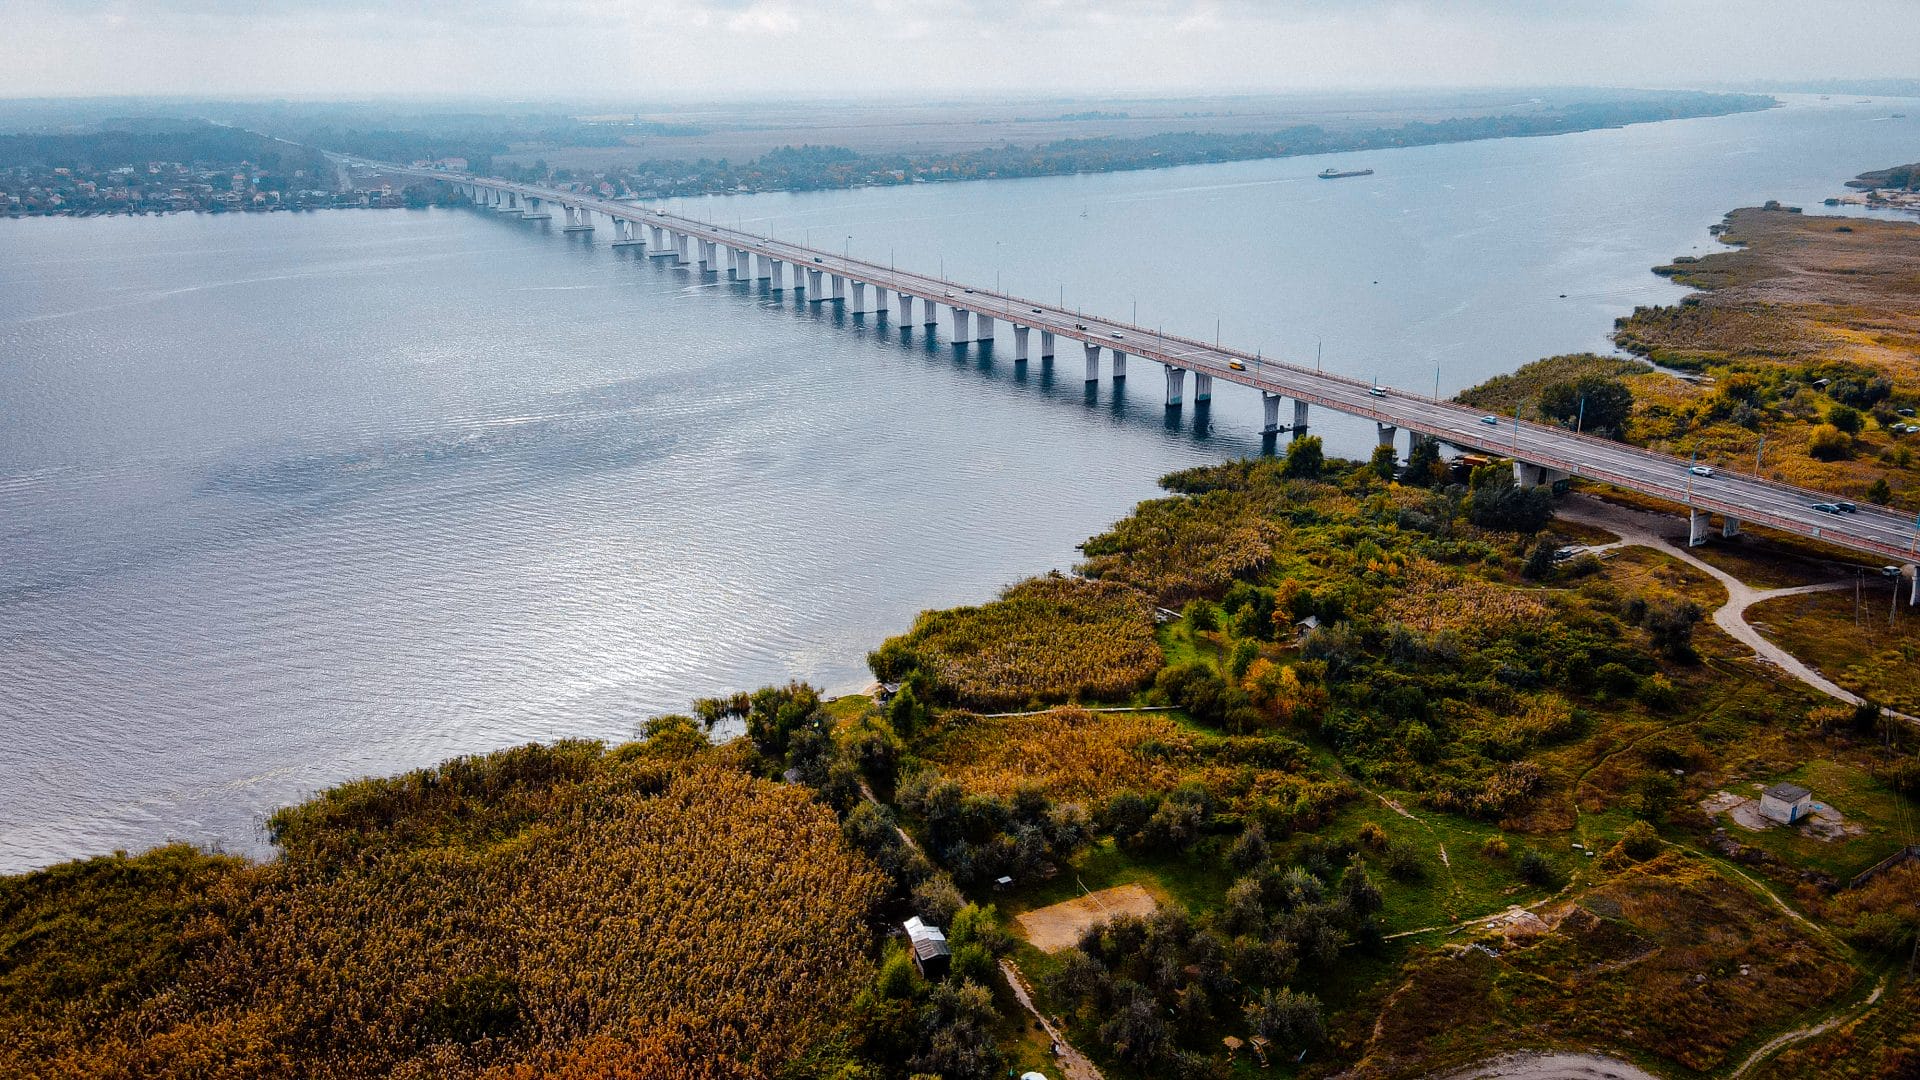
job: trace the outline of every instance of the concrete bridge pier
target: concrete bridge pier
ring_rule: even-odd
[[[830,275],[831,283],[831,300],[844,304],[846,297],[846,288],[847,280],[843,275]]]
[[[757,269],[756,278],[762,280],[771,278],[773,261],[770,257],[763,255],[750,256],[754,260],[754,265]]]
[[[775,292],[785,291],[785,265],[783,261],[777,259],[767,258],[765,264],[770,285],[770,291]]]
[[[868,310],[866,299],[867,285],[863,282],[854,281],[852,285],[852,302],[849,309],[852,314],[865,314]]]
[[[1920,565],[1910,563],[1903,566],[1903,573],[1911,583],[1909,607],[1920,605]]]
[[[923,326],[930,332],[937,328],[937,306],[934,300],[930,298],[921,298]]]
[[[912,326],[914,298],[911,294],[900,292],[896,297],[898,312],[898,322],[901,328]]]
[[[888,311],[889,299],[889,292],[887,288],[875,285],[874,290],[875,300],[873,310],[877,315],[884,317]]]
[[[824,274],[822,270],[808,269],[806,290],[809,303],[823,303],[826,298],[823,288],[823,280]]]
[[[1044,360],[1054,359],[1055,354],[1055,335],[1053,331],[1042,330],[1040,337],[1040,357]]]
[[[952,331],[951,340],[953,344],[964,344],[973,340],[970,325],[971,312],[959,307],[951,307],[951,313]]]
[[[1016,362],[1026,362],[1028,358],[1030,328],[1016,324],[1013,327],[1015,353],[1014,358]]]
[[[567,223],[562,231],[566,233],[586,233],[594,230],[590,211],[584,208],[578,208],[570,205],[566,207],[567,213]]]
[[[1309,411],[1309,402],[1297,399],[1294,402],[1294,416],[1293,431],[1297,433],[1306,431],[1308,427]]]
[[[1514,464],[1515,480],[1522,487],[1529,487],[1554,484],[1570,478],[1568,474],[1557,470],[1516,460]]]
[[[1212,375],[1195,372],[1195,388],[1194,399],[1196,403],[1211,402]]]
[[[614,219],[616,237],[614,243],[614,247],[644,247],[644,242],[641,236],[641,229],[638,224],[619,218]]]
[[[1696,547],[1705,544],[1711,531],[1710,524],[1710,515],[1704,512],[1689,509],[1689,528],[1688,547]]]
[[[1397,426],[1384,423],[1377,423],[1377,445],[1381,447],[1394,448],[1398,431]]]
[[[1165,403],[1168,408],[1177,408],[1181,406],[1182,402],[1186,370],[1172,365],[1167,365],[1165,369],[1166,385],[1166,399]]]
[[[684,266],[690,263],[689,253],[690,237],[688,233],[675,233],[673,239],[673,249],[675,265]]]
[[[1262,434],[1276,434],[1279,429],[1279,408],[1282,399],[1281,395],[1262,391],[1263,423]]]
[[[975,313],[975,341],[991,343],[995,338],[995,329],[996,321],[993,317],[983,314]]]
[[[1098,381],[1100,372],[1101,346],[1095,343],[1087,342],[1083,344],[1085,356],[1085,382],[1094,383]]]
[[[1115,348],[1112,352],[1111,377],[1114,382],[1123,382],[1126,378],[1126,366],[1127,354]]]
[[[1735,538],[1741,534],[1741,522],[1737,519],[1730,516],[1723,516],[1722,538]]]

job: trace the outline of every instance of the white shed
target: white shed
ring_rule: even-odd
[[[1760,801],[1760,812],[1764,817],[1785,824],[1792,825],[1812,812],[1811,791],[1798,785],[1781,782],[1764,789]]]

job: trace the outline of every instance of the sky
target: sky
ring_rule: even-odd
[[[5,0],[0,7],[0,97],[109,95],[571,97],[606,99],[733,99],[779,94],[802,98],[948,94],[1229,92],[1513,85],[1685,86],[1770,79],[1920,75],[1920,21],[1896,14],[1900,0],[1872,16],[1856,2],[1814,0],[795,0]]]

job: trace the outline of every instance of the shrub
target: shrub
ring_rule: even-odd
[[[1626,830],[1620,843],[1624,854],[1636,861],[1644,861],[1658,855],[1663,845],[1659,835],[1651,825],[1644,821],[1635,821]]]
[[[1482,854],[1488,858],[1504,860],[1510,855],[1509,843],[1502,837],[1498,836],[1491,836],[1482,844]]]
[[[1548,858],[1536,849],[1529,847],[1521,849],[1514,861],[1515,870],[1524,881],[1539,887],[1549,887],[1556,882],[1557,872]]]
[[[1377,823],[1369,821],[1362,824],[1356,836],[1356,842],[1361,846],[1377,852],[1385,850],[1390,842],[1384,830]]]
[[[1826,419],[1828,424],[1849,435],[1857,435],[1864,427],[1862,414],[1849,405],[1837,404],[1828,410]]]
[[[1852,443],[1851,438],[1837,427],[1829,423],[1816,425],[1810,430],[1808,438],[1808,453],[1814,458],[1825,461],[1839,460],[1850,455]]]
[[[1869,486],[1866,495],[1868,501],[1877,505],[1886,506],[1890,504],[1892,496],[1891,489],[1885,477],[1879,477]]]

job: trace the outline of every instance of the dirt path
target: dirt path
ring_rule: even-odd
[[[1625,1061],[1599,1054],[1571,1053],[1524,1052],[1505,1055],[1465,1068],[1438,1074],[1430,1074],[1427,1080],[1660,1080],[1653,1075]]]
[[[1003,975],[1017,1000],[1041,1026],[1057,1049],[1055,1061],[1068,1080],[1105,1080],[1098,1069],[1081,1053],[1071,1046],[1064,1034],[1035,1006],[1024,976],[1011,959],[1002,959],[1000,965]]]
[[[1817,670],[1765,638],[1745,618],[1746,611],[1756,603],[1773,598],[1848,588],[1849,583],[1844,581],[1766,590],[1750,586],[1727,572],[1666,541],[1661,532],[1676,527],[1676,518],[1630,509],[1577,494],[1565,499],[1556,513],[1570,520],[1602,528],[1621,536],[1621,541],[1592,547],[1597,552],[1632,546],[1646,547],[1668,555],[1711,576],[1726,589],[1729,601],[1712,612],[1713,623],[1731,637],[1754,650],[1757,657],[1823,694],[1851,705],[1861,704],[1864,699],[1829,680]],[[1888,709],[1888,714],[1920,726],[1920,718]]]
[[[1858,1009],[1838,1012],[1822,1022],[1790,1031],[1775,1037],[1757,1049],[1735,1070],[1729,1074],[1729,1080],[1737,1080],[1782,1049],[1793,1044],[1821,1034],[1839,1024],[1863,1015],[1878,1003],[1886,987],[1886,979],[1884,975],[1867,999]]]

